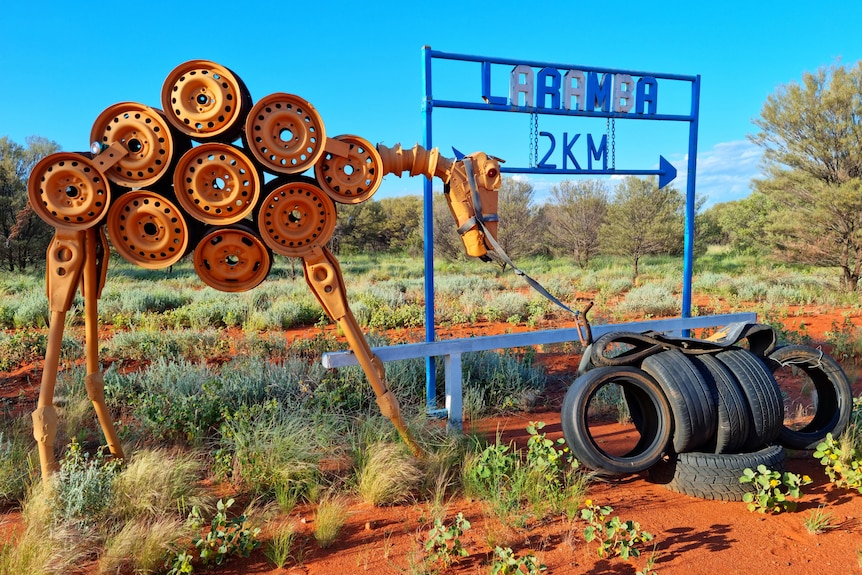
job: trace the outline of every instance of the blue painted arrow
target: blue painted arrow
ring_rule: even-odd
[[[677,174],[676,168],[662,156],[660,156],[659,167],[659,182],[658,186],[660,190],[676,178]]]
[[[581,169],[558,169],[554,167],[523,168],[513,167],[500,167],[501,173],[536,174],[579,175],[655,175],[659,176],[659,188],[663,188],[677,177],[677,171],[675,167],[661,155],[659,161],[659,169],[655,170],[600,169],[593,169],[589,170]]]

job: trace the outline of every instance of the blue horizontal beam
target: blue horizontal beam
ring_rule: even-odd
[[[578,341],[578,331],[574,328],[561,329],[456,339],[373,348],[373,352],[384,362],[418,358],[435,357],[483,351]],[[594,339],[608,332],[621,331],[654,331],[664,333],[680,333],[685,330],[722,326],[737,322],[756,322],[756,314],[752,312],[656,320],[618,324],[591,326]],[[350,351],[341,351],[322,354],[322,365],[327,368],[339,368],[358,364],[355,355]]]
[[[658,73],[642,71],[637,71],[568,64],[553,63],[505,58],[494,58],[430,50],[430,58],[435,59],[441,59],[472,62],[488,62],[492,64],[507,65],[525,65],[537,68],[551,68],[567,70],[578,70],[586,72],[597,72],[617,74],[628,74],[634,76],[651,76],[657,78],[692,82],[696,81],[697,76],[674,74]]]
[[[599,118],[612,118],[638,120],[665,120],[691,122],[695,119],[694,115],[652,114],[640,114],[594,110],[596,111],[562,109],[533,106],[521,106],[447,100],[430,98],[423,101],[423,111],[427,108],[446,108],[467,109],[483,111],[515,112],[520,113],[537,113],[545,115],[575,116]]]

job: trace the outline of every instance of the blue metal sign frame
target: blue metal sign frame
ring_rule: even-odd
[[[422,49],[423,83],[422,111],[424,122],[423,146],[427,149],[433,148],[432,111],[436,108],[450,108],[471,110],[573,116],[628,120],[646,120],[686,122],[689,126],[684,242],[682,317],[691,317],[695,205],[695,184],[700,88],[700,76],[665,74],[552,63],[487,57],[435,51],[425,45]],[[432,88],[432,64],[435,59],[479,63],[482,102],[434,99]],[[658,175],[660,188],[676,178],[676,168],[660,155],[658,170],[607,168],[607,143],[604,139],[593,151],[598,153],[604,145],[603,167],[597,169],[566,166],[561,169],[540,161],[536,167],[501,167],[503,173],[597,175]],[[423,191],[424,204],[425,336],[427,342],[435,341],[433,226],[433,182],[426,178]],[[491,94],[491,70],[494,65],[514,66],[513,74],[520,70],[530,74],[532,69],[539,69],[535,100],[525,95],[523,106],[519,100]],[[657,114],[655,93],[649,90],[656,87],[659,79],[691,83],[690,114]],[[587,93],[586,99],[575,100],[576,106],[559,99],[567,88],[561,88],[561,70],[567,70],[566,81],[574,74],[574,83]],[[426,364],[426,400],[429,411],[436,407],[436,386],[434,360],[429,357]],[[607,83],[608,76],[621,78],[628,91],[613,92],[613,106],[610,92],[615,88]],[[638,103],[634,114],[630,111],[636,98]],[[547,107],[547,97],[551,98],[552,105]],[[625,109],[617,105],[626,100]]]

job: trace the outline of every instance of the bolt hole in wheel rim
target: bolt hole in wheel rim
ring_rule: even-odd
[[[129,188],[142,188],[152,186],[168,173],[177,147],[167,121],[161,111],[136,103],[127,102],[114,105],[104,110],[98,117],[91,130],[91,141],[106,147],[118,141],[129,152],[106,172],[106,176],[117,185]]]
[[[110,208],[107,224],[108,232],[112,243],[119,254],[129,262],[149,269],[160,269],[174,264],[184,255],[189,243],[189,232],[187,224],[181,212],[173,203],[156,193],[143,190],[129,192],[119,197]]]
[[[218,143],[207,143],[191,149],[181,157],[174,172],[174,191],[181,206],[195,219],[214,225],[224,225],[238,222],[252,212],[260,194],[260,175],[250,159],[238,149],[230,145]]]
[[[245,135],[247,146],[255,157],[267,170],[285,174],[295,174],[303,172],[314,165],[323,154],[325,139],[325,129],[321,117],[310,103],[295,95],[280,93],[276,93],[265,97],[256,104],[249,113],[246,122]]]
[[[79,154],[60,152],[45,157],[33,168],[28,183],[28,197],[35,212],[44,221],[55,228],[74,230],[88,229],[98,223],[107,213],[110,202],[110,186],[103,173],[87,158]]]
[[[269,249],[255,234],[243,227],[216,229],[205,236],[194,250],[194,266],[202,281],[215,289],[226,292],[238,292],[253,289],[265,279],[271,269],[272,259]]]
[[[315,165],[315,175],[322,189],[336,202],[347,204],[356,204],[369,199],[378,189],[383,179],[382,160],[376,148],[367,141],[357,136],[343,135],[335,138],[346,143],[351,147],[347,158],[325,152]]]
[[[263,201],[258,216],[258,225],[264,242],[277,253],[290,257],[301,257],[308,254],[314,247],[322,247],[330,238],[334,230],[336,221],[336,212],[334,203],[319,187],[307,182],[293,182],[278,187],[269,193]]]
[[[197,140],[217,140],[229,143],[238,137],[243,125],[247,111],[251,106],[251,98],[247,89],[241,79],[228,69],[216,63],[205,60],[191,60],[180,65],[170,73],[163,84],[161,95],[163,108],[169,121],[181,132]]]

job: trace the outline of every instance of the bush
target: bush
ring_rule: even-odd
[[[649,284],[633,289],[627,293],[624,300],[618,307],[618,312],[636,314],[647,317],[656,316],[671,316],[680,313],[680,304],[678,298],[666,287],[655,284]]]
[[[114,480],[120,468],[120,460],[106,459],[101,449],[93,456],[83,451],[79,444],[73,440],[60,463],[60,470],[54,475],[53,490],[50,502],[55,522],[72,526],[82,530],[86,530],[101,525],[110,512]]]
[[[515,354],[513,349],[506,353],[488,352],[467,353],[462,356],[463,387],[465,395],[470,394],[475,405],[484,405],[486,410],[495,413],[500,413],[532,406],[536,396],[543,390],[546,384],[546,377],[543,370],[531,367],[526,359],[519,359]]]

